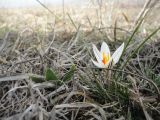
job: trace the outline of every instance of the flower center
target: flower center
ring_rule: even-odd
[[[106,65],[110,59],[110,54],[106,55],[103,51],[102,58],[103,58],[102,61],[104,65]]]

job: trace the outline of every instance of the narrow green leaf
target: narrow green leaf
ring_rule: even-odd
[[[69,18],[71,22],[77,31],[78,31],[78,29],[75,23],[69,13],[67,13],[67,15]]]
[[[71,80],[71,79],[73,76],[76,69],[76,66],[74,65],[72,65],[70,69],[62,78],[62,80],[63,82]]]
[[[47,81],[54,80],[58,80],[58,78],[53,70],[49,68],[47,68],[45,74],[45,78]]]
[[[130,43],[133,39],[134,36],[138,31],[140,27],[144,20],[144,18],[142,18],[135,28],[133,32],[129,38],[128,39],[123,51],[121,57],[120,56],[120,60],[121,58],[125,52]]]
[[[30,75],[29,78],[33,81],[37,83],[41,83],[46,81],[45,80],[43,76],[37,75]]]
[[[117,41],[117,18],[114,25],[114,40]]]
[[[129,44],[132,40],[135,34],[136,34],[140,27],[143,22],[144,19],[141,19],[141,20],[137,25],[134,30],[132,34],[128,39],[125,47],[123,53],[125,51]]]
[[[122,65],[122,70],[124,68],[129,61],[133,56],[134,55],[135,55],[144,44],[154,35],[160,30],[160,27],[157,28],[157,29],[150,34],[147,38],[143,40],[140,44],[131,54],[127,59],[123,66]]]

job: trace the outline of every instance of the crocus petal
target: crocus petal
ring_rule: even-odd
[[[105,68],[105,66],[100,63],[97,62],[92,59],[91,59],[95,66],[97,66],[99,68]]]
[[[122,54],[124,47],[124,42],[114,53],[112,56],[114,66],[117,62],[118,62]]]
[[[101,51],[99,52],[103,53],[104,52],[107,56],[109,54],[110,56],[110,51],[108,46],[104,41],[101,46]]]
[[[93,43],[92,47],[93,45],[93,51],[98,62],[101,63],[102,61],[102,55],[101,54],[95,45]]]

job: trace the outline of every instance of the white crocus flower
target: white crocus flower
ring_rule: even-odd
[[[94,44],[93,45],[93,51],[97,60],[98,61],[94,61],[92,58],[92,63],[93,61],[94,65],[100,68],[107,68],[110,63],[113,62],[112,66],[113,65],[115,65],[119,60],[122,54],[124,47],[124,43],[114,52],[112,56],[110,55],[110,51],[108,45],[104,42],[103,41],[100,52]]]

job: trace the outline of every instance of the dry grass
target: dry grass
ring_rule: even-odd
[[[158,9],[153,9],[143,23],[134,36],[133,39],[127,48],[120,62],[113,68],[102,70],[93,67],[90,59],[94,57],[92,51],[92,43],[100,45],[102,41],[106,41],[111,48],[112,52],[120,45],[123,40],[127,44],[127,39],[132,35],[135,21],[135,19],[141,8],[127,8],[119,9],[122,7],[116,5],[110,6],[102,6],[102,9],[98,6],[86,6],[89,8],[81,8],[77,10],[72,8],[65,8],[64,12],[61,8],[53,9],[55,16],[46,10],[40,8],[17,10],[1,10],[0,31],[1,42],[0,51],[0,119],[11,120],[28,120],[32,119],[41,120],[47,120],[51,119],[56,120],[123,120],[138,120],[136,119],[145,120],[156,120],[160,119],[160,94],[159,90],[160,84],[160,51],[159,33],[155,34],[145,45],[134,54],[124,68],[121,69],[128,57],[141,42],[145,38],[153,31],[155,30],[155,26],[159,26],[157,12]],[[61,84],[56,81],[46,81],[44,74],[47,68],[52,68],[55,72],[57,76],[62,76],[69,71],[72,64],[76,65],[76,71],[69,81],[65,81]],[[31,80],[33,75],[38,77],[38,83]],[[58,78],[63,81],[63,76]],[[152,16],[156,16],[153,20]],[[116,20],[118,24],[114,24]],[[109,80],[108,84],[105,83]]]

